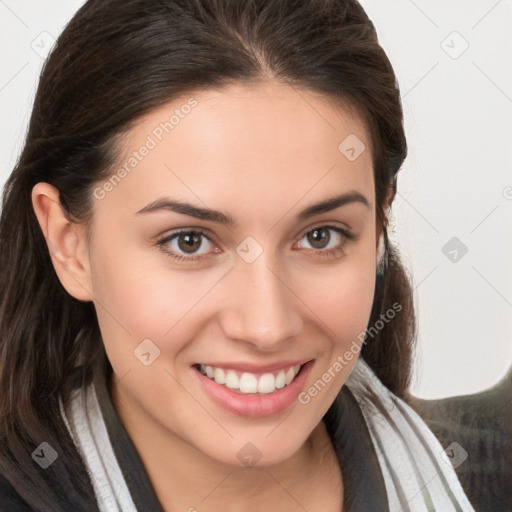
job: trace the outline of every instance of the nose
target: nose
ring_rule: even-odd
[[[300,312],[298,299],[293,293],[291,283],[287,283],[283,275],[268,266],[266,258],[262,255],[255,262],[248,264],[241,260],[237,262],[226,285],[230,296],[227,307],[223,307],[220,313],[220,321],[222,330],[228,338],[251,345],[261,351],[279,351],[302,331],[303,321]]]

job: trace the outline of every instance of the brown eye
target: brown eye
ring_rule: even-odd
[[[189,230],[191,231],[181,231],[173,234],[160,241],[159,245],[163,247],[166,252],[179,258],[190,259],[194,257],[206,256],[209,253],[216,252],[214,243],[209,238],[207,235],[199,231]]]
[[[298,243],[298,248],[312,250],[319,255],[325,255],[337,251],[348,242],[358,239],[355,235],[349,231],[336,226],[328,225],[324,225],[313,228],[303,234]]]
[[[189,233],[180,234],[177,238],[178,242],[178,246],[180,250],[186,253],[193,253],[197,251],[201,247],[202,241],[202,235],[193,232]]]
[[[317,228],[307,233],[306,237],[308,242],[313,248],[318,249],[324,249],[328,245],[331,238],[330,230],[324,227],[320,227],[322,228]]]

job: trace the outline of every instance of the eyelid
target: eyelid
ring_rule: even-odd
[[[350,240],[357,240],[358,236],[349,228],[345,225],[339,225],[331,221],[320,221],[315,223],[301,231],[296,237],[297,241],[303,238],[307,234],[312,231],[319,228],[324,228],[336,230]]]
[[[343,228],[328,222],[324,222],[312,227],[307,228],[294,244],[294,247],[309,233],[317,229],[321,228],[334,231],[342,239],[334,247],[328,248],[322,248],[318,249],[305,247],[301,247],[295,250],[299,252],[304,252],[309,255],[309,257],[319,261],[338,259],[345,255],[345,249],[346,245],[352,242],[357,242],[359,236],[346,227]]]
[[[194,261],[201,260],[203,261],[222,251],[218,249],[218,244],[208,230],[203,228],[191,227],[187,227],[185,228],[179,228],[169,233],[167,233],[158,237],[156,244],[159,249],[167,256],[171,258],[175,261],[183,264],[196,262]],[[193,253],[188,255],[177,253],[171,249],[166,247],[166,245],[177,237],[183,233],[194,233],[199,234],[205,238],[217,249],[205,254],[197,254]]]
[[[178,228],[171,232],[166,232],[165,234],[161,235],[156,240],[161,243],[163,242],[167,242],[174,238],[180,234],[185,233],[197,233],[202,235],[206,238],[212,243],[216,245],[219,245],[210,231],[204,228],[194,227],[188,227],[184,228]]]

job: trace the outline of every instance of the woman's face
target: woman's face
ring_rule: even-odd
[[[131,129],[121,143],[121,152],[111,181],[100,182],[94,192],[89,259],[89,288],[95,305],[106,350],[114,371],[113,390],[115,404],[129,431],[170,436],[215,459],[232,464],[246,464],[249,457],[262,464],[279,463],[299,449],[330,406],[353,367],[370,314],[374,292],[376,259],[376,222],[374,184],[368,134],[359,119],[322,96],[275,82],[191,94],[155,110]]]

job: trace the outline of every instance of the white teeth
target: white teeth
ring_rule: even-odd
[[[225,384],[226,379],[225,372],[220,368],[215,368],[214,371],[214,380],[219,384]]]
[[[271,373],[267,373],[262,375],[258,381],[258,387],[257,392],[266,394],[274,392],[276,388],[276,379]]]
[[[266,373],[258,377],[250,372],[245,372],[239,377],[236,371],[232,370],[225,370],[210,366],[200,365],[200,371],[218,384],[224,385],[230,389],[239,390],[242,394],[253,393],[269,394],[290,384],[300,370],[300,365],[293,366],[285,370],[281,370],[276,374],[270,373]]]
[[[258,380],[253,374],[249,373],[243,373],[241,377],[240,376],[239,388],[242,393],[256,393],[258,389]]]
[[[279,389],[283,388],[286,384],[285,372],[282,370],[281,370],[275,379],[275,386],[278,390]]]
[[[234,371],[230,370],[229,369],[226,375],[225,383],[226,387],[233,389],[239,389],[240,385],[240,381],[237,375]]]

